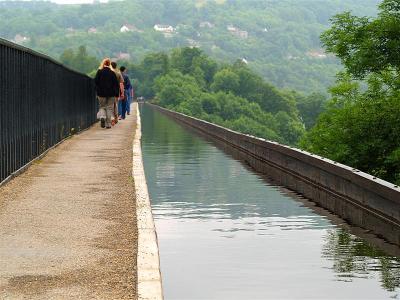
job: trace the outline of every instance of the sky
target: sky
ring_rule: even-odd
[[[77,4],[92,3],[92,1],[90,0],[53,0],[50,2],[54,2],[60,4]]]
[[[93,0],[49,0],[52,2],[60,4],[80,4],[93,3]],[[104,0],[100,1],[101,2],[108,2],[107,1],[102,1]]]

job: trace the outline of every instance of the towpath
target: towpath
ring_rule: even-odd
[[[51,151],[41,160],[36,162],[24,173],[0,188],[0,299],[136,299],[136,284],[137,229],[136,222],[134,183],[131,176],[132,166],[132,142],[135,134],[136,106],[132,114],[109,130],[99,128],[98,124],[86,131],[66,141]]]

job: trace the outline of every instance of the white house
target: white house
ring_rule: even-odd
[[[127,25],[123,25],[120,29],[120,32],[123,32],[121,33],[126,32],[130,32],[131,31],[128,27]]]
[[[137,29],[135,25],[128,24],[124,24],[120,29],[120,32],[142,32],[144,31]]]
[[[157,24],[153,26],[154,30],[165,33],[173,33],[175,28],[170,25],[165,25]]]
[[[202,21],[204,22],[200,22],[199,27],[202,28],[207,28],[205,27],[209,28],[213,28],[214,26],[215,25],[207,21]]]
[[[27,42],[31,41],[30,40],[30,38],[19,34],[15,35],[15,36],[13,40],[15,43],[20,44]]]

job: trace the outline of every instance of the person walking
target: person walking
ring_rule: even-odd
[[[125,119],[125,115],[128,114],[129,116],[130,112],[130,107],[132,96],[132,91],[133,91],[131,83],[129,78],[127,74],[127,70],[125,66],[120,66],[120,71],[123,77],[124,81],[124,93],[125,97],[123,102],[126,102],[121,104],[121,115],[122,119]]]
[[[116,74],[110,69],[111,63],[110,58],[105,58],[100,65],[95,77],[94,81],[95,81],[96,92],[100,107],[99,112],[100,120],[100,124],[102,128],[111,128],[111,122],[113,110],[113,106],[115,102],[115,95],[119,93],[119,83]]]
[[[113,71],[114,71],[116,75],[120,86],[118,94],[116,95],[115,110],[115,123],[117,123],[120,116],[121,116],[121,112],[122,108],[121,107],[122,103],[119,102],[122,101],[124,97],[124,80],[122,75],[118,69],[117,68],[117,63],[115,62],[111,62],[111,67]]]

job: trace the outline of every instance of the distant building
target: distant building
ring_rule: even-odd
[[[131,31],[128,27],[127,25],[123,25],[120,29],[120,32],[130,32]]]
[[[315,58],[323,59],[327,58],[327,56],[325,52],[322,51],[324,50],[313,50],[306,53],[306,55],[310,57]]]
[[[120,29],[120,32],[142,32],[144,31],[137,29],[135,25],[128,24],[124,24]]]
[[[235,35],[243,39],[247,39],[248,37],[248,33],[249,32],[240,30],[238,31],[237,31]]]
[[[194,48],[199,48],[200,44],[199,46],[199,42],[192,39],[186,39],[187,43],[188,41],[189,47]]]
[[[203,21],[205,22],[200,22],[199,27],[202,28],[213,28],[214,26],[215,25],[207,21]]]
[[[238,30],[237,28],[231,25],[229,25],[228,24],[227,29],[229,32],[234,32]]]
[[[153,26],[154,30],[165,33],[170,33],[170,34],[174,33],[174,27],[170,25],[165,25],[157,24]]]
[[[243,63],[247,65],[248,64],[248,60],[246,58],[242,58],[241,61]]]
[[[129,60],[131,57],[129,53],[123,53],[121,52],[117,54],[116,60]]]
[[[97,33],[98,32],[97,28],[93,27],[92,27],[88,29],[88,33]]]
[[[227,30],[233,35],[243,39],[247,39],[248,37],[248,32],[243,30],[241,30],[231,25],[229,25],[228,27],[227,25]]]
[[[297,60],[301,58],[298,56],[288,55],[286,58],[289,60]]]
[[[19,34],[18,34],[14,36],[13,42],[14,42],[18,44],[22,44],[30,41],[30,38]]]

